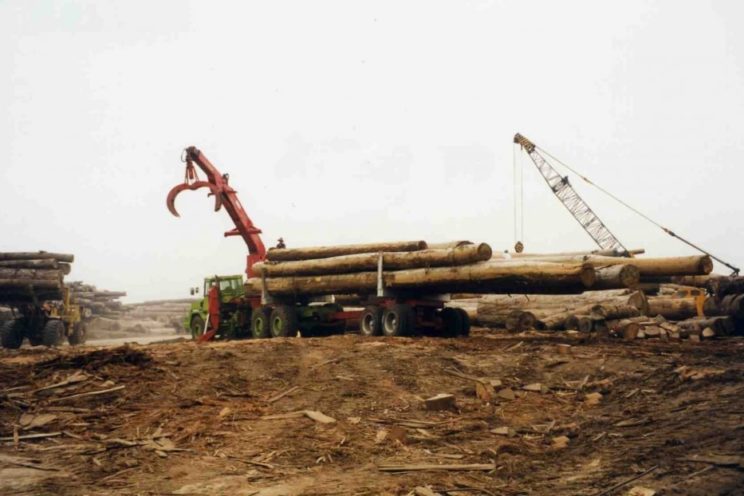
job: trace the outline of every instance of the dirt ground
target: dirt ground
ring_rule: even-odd
[[[317,495],[438,494],[463,495],[624,495],[639,485],[663,495],[744,495],[744,340],[738,338],[698,343],[588,341],[577,336],[525,333],[515,336],[477,329],[469,339],[366,339],[354,334],[327,338],[221,342],[204,345],[187,343],[0,351],[0,494],[46,494]],[[455,395],[455,409],[429,411],[422,400],[440,393]]]

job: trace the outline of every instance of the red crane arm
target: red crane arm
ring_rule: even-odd
[[[237,192],[229,185],[229,175],[220,173],[201,151],[192,145],[185,149],[182,159],[186,164],[185,179],[183,183],[173,188],[169,193],[167,199],[167,207],[172,214],[178,217],[179,215],[175,207],[175,198],[181,191],[199,189],[205,187],[211,191],[209,195],[215,195],[215,212],[224,206],[236,227],[232,230],[226,232],[225,236],[241,236],[247,245],[249,253],[247,261],[246,273],[249,278],[253,276],[252,267],[254,263],[264,260],[266,253],[266,249],[260,236],[262,231],[256,227],[245,211],[237,196]],[[206,181],[199,180],[194,163],[208,176]]]

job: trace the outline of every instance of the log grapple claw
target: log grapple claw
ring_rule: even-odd
[[[175,199],[178,194],[185,190],[196,190],[202,188],[207,188],[211,191],[208,196],[215,196],[215,211],[219,211],[222,206],[222,191],[218,186],[210,182],[199,180],[192,162],[188,159],[186,167],[185,178],[184,183],[178,185],[171,189],[167,196],[166,204],[168,209],[175,217],[181,217],[175,207]]]

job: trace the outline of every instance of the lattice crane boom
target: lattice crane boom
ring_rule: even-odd
[[[520,145],[529,156],[549,186],[551,190],[599,247],[604,250],[612,250],[627,255],[627,249],[612,233],[583,199],[579,195],[570,183],[567,176],[561,176],[553,167],[537,150],[536,146],[527,138],[518,133],[514,137],[514,142]]]

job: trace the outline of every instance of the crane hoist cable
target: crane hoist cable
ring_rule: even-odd
[[[677,239],[685,244],[702,253],[732,270],[732,275],[737,275],[741,272],[739,268],[725,261],[673,231],[651,218],[647,215],[597,184],[581,173],[560,160],[546,150],[528,141],[525,141],[533,146],[532,147],[550,158],[557,163],[573,173],[585,182],[611,198],[620,204],[660,229],[670,236]],[[520,142],[516,140],[518,135],[515,138],[515,142]]]

